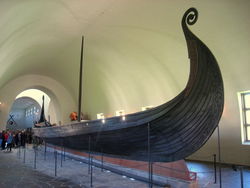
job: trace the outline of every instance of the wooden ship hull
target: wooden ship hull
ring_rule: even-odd
[[[188,82],[184,90],[178,95],[170,101],[159,106],[145,111],[127,115],[124,121],[122,116],[107,118],[104,123],[102,120],[94,120],[53,127],[33,128],[34,135],[42,138],[48,143],[84,151],[90,151],[96,153],[102,153],[109,156],[134,160],[147,161],[149,156],[151,161],[158,162],[168,162],[183,159],[198,150],[209,138],[217,127],[223,111],[224,99],[223,83],[221,73],[215,58],[206,45],[197,38],[189,29],[186,24],[193,25],[196,21],[198,17],[197,9],[191,8],[187,10],[182,19],[182,27],[186,39],[190,63],[190,73]]]

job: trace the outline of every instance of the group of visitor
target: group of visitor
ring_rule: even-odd
[[[18,147],[22,146],[25,147],[25,143],[28,141],[29,142],[31,142],[32,136],[31,138],[29,134],[27,134],[27,131],[18,131],[2,130],[4,131],[0,132],[0,145],[2,150],[11,151],[13,147]]]

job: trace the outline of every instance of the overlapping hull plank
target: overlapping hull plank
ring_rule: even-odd
[[[105,119],[105,124],[100,120],[95,120],[54,127],[34,128],[34,132],[36,136],[43,138],[46,142],[79,150],[89,151],[89,144],[92,152],[100,152],[110,156],[135,160],[148,160],[148,124],[150,127],[150,145],[151,161],[166,162],[180,160],[190,155],[199,149],[208,139],[218,125],[220,119],[223,111],[224,99],[223,83],[221,73],[215,58],[208,48],[188,29],[187,24],[191,25],[195,23],[198,17],[197,9],[191,8],[184,14],[182,21],[182,27],[186,39],[190,61],[190,73],[188,82],[185,88],[180,94],[170,101],[155,108],[145,111],[127,115],[124,122],[121,117],[114,117]]]

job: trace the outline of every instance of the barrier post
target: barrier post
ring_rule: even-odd
[[[63,138],[63,156],[65,162],[65,140]]]
[[[152,188],[152,184],[151,179],[152,181],[152,173],[151,175],[152,171],[151,167],[152,169],[151,159],[151,155],[150,140],[150,124],[149,122],[147,127],[148,129],[148,174],[149,188]]]
[[[55,161],[55,176],[57,176],[57,151],[54,151]]]
[[[44,160],[46,160],[47,147],[47,145],[45,141],[44,150]]]
[[[217,127],[218,141],[218,157],[219,171],[219,180],[220,188],[222,188],[222,181],[221,166],[221,150],[220,139],[220,135],[219,124]]]
[[[91,156],[91,166],[90,170],[91,174],[90,179],[91,179],[90,183],[90,187],[93,187],[93,156]]]
[[[17,147],[19,147],[18,156],[20,160],[21,157],[21,150],[20,146]]]
[[[63,141],[61,141],[61,166],[62,168],[63,155]]]
[[[24,147],[24,154],[23,163],[25,163],[26,157],[26,147]]]
[[[214,184],[218,183],[217,182],[217,174],[216,161],[216,154],[214,154],[213,157],[214,161],[213,159],[214,169]]]
[[[34,169],[36,169],[36,162],[37,154],[37,150],[38,149],[34,148],[34,155],[35,153],[34,158]]]
[[[89,148],[88,154],[89,152],[88,166],[88,173],[89,175],[91,168],[90,170],[91,166],[90,168],[91,163],[90,165],[91,161],[91,153],[90,155],[91,151],[91,138],[89,135],[89,139],[88,143],[89,141],[88,145],[89,143],[88,150]]]
[[[101,170],[103,173],[103,161],[104,163],[103,158],[103,154],[102,152],[101,161]]]
[[[244,184],[243,173],[243,167],[241,166],[239,167],[240,171],[241,184],[241,188],[244,188]]]
[[[152,188],[153,186],[153,162],[151,162],[151,181],[150,179],[151,183]]]

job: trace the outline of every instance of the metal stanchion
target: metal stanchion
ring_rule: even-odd
[[[62,168],[63,155],[63,142],[61,142],[61,166]]]
[[[151,174],[150,172],[151,175],[150,180],[152,188],[153,186],[153,162],[151,162],[151,166],[150,170],[151,168]]]
[[[88,173],[90,173],[90,168],[91,158],[90,160],[91,156],[91,153],[90,155],[91,149],[91,138],[89,135],[89,147],[88,145],[89,149],[89,153],[88,151],[89,155],[88,166]]]
[[[34,155],[35,153],[34,160],[34,169],[36,169],[36,164],[37,152],[37,148],[34,148]]]
[[[44,160],[46,160],[47,147],[47,145],[45,141],[44,150]]]
[[[217,126],[218,138],[218,157],[219,171],[219,180],[220,188],[222,188],[222,182],[221,167],[221,151],[220,138],[220,134],[219,125]]]
[[[66,157],[65,154],[65,140],[63,138],[63,156],[64,162]]]
[[[61,151],[61,168],[63,165],[62,166],[63,157],[63,151]]]
[[[90,179],[90,187],[93,187],[93,156],[91,156],[91,166],[90,170],[91,174]]]
[[[152,169],[150,168],[152,168],[151,161],[151,152],[150,148],[151,150],[150,145],[150,124],[149,122],[147,127],[148,129],[148,171],[149,175],[148,173],[149,184],[149,188],[152,188],[152,181],[151,183],[152,176],[151,178],[152,174],[151,176]]]
[[[26,157],[26,147],[22,148],[24,149],[24,154],[23,163],[25,163]]]
[[[240,171],[241,184],[241,188],[244,188],[244,184],[243,173],[243,167],[241,166],[239,167]]]
[[[213,155],[214,162],[213,160],[214,166],[214,184],[218,183],[217,182],[217,174],[216,161],[216,154]]]
[[[54,151],[55,161],[55,176],[57,176],[57,151]]]
[[[18,154],[20,160],[21,157],[21,149],[19,145],[19,149]]]
[[[102,152],[101,161],[101,170],[103,173],[103,161],[104,163],[103,158],[103,154]]]
[[[66,158],[65,147],[63,149],[64,154],[63,152],[63,158],[65,162]]]
[[[17,154],[17,157],[19,157],[19,155],[18,150],[16,154]],[[0,146],[1,148],[1,144]]]

